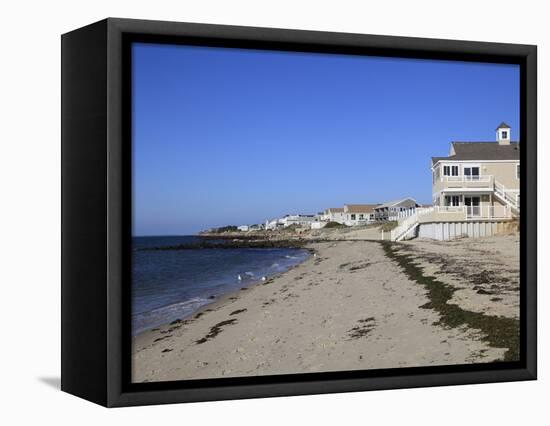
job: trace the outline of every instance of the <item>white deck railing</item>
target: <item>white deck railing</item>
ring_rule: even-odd
[[[392,221],[396,220],[398,221],[401,219],[409,217],[415,215],[418,208],[408,208],[408,209],[397,212],[393,212],[389,214],[388,219],[388,220]]]
[[[503,200],[512,207],[513,207],[519,210],[518,195],[520,194],[516,191],[510,191],[500,183],[496,180],[494,183],[494,191],[497,196]]]
[[[511,218],[511,210],[509,206],[493,205],[495,206],[470,206],[462,205],[460,206],[435,206],[433,210],[437,213],[463,213],[467,219],[473,219],[486,218],[490,219],[495,218]]]
[[[418,223],[419,217],[434,211],[434,207],[429,207],[425,208],[419,208],[411,209],[412,213],[406,216],[399,218],[397,227],[390,231],[390,239],[394,241],[399,240],[412,230]],[[384,235],[382,232],[382,239],[384,239]]]
[[[465,206],[467,219],[486,218],[496,219],[505,218],[511,218],[511,211],[509,206],[493,205],[495,206]]]
[[[435,206],[433,210],[437,213],[458,213],[465,212],[464,206]]]
[[[420,208],[414,209],[414,212],[405,217],[399,218],[397,227],[388,232],[381,232],[381,239],[389,239],[394,241],[398,241],[406,237],[419,223],[419,218],[426,214],[435,213],[435,214],[456,213],[462,214],[462,218],[452,220],[469,220],[492,219],[510,219],[512,216],[510,207],[497,205],[493,206],[470,206],[462,205],[460,206],[437,206],[425,208]]]
[[[442,181],[447,182],[467,183],[474,182],[493,182],[493,175],[463,175],[461,176],[442,176]]]

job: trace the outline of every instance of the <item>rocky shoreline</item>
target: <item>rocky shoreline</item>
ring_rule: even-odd
[[[297,239],[241,239],[232,239],[223,242],[217,241],[210,241],[206,240],[198,242],[164,246],[148,247],[137,249],[140,251],[153,251],[176,250],[218,249],[257,248],[305,248],[306,244],[311,243],[311,240]]]

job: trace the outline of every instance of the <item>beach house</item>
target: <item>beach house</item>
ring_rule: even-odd
[[[445,213],[451,219],[500,218],[511,218],[519,215],[520,207],[520,147],[519,142],[511,141],[511,128],[505,123],[501,123],[496,130],[496,142],[451,142],[449,155],[445,157],[433,157],[431,162],[432,182],[432,196],[433,204],[440,220],[445,220]]]
[[[415,209],[420,206],[413,198],[405,198],[391,201],[375,206],[374,211],[373,220],[380,222],[395,220],[404,217],[409,216],[414,213]]]
[[[374,210],[377,204],[345,204],[342,213],[343,217],[343,223],[348,226],[352,226],[365,225],[372,223],[374,220]]]
[[[488,236],[514,229],[514,220],[520,216],[520,142],[511,140],[511,127],[505,123],[501,123],[496,129],[496,141],[451,141],[449,153],[446,157],[432,157],[431,164],[433,207],[417,207],[406,217],[399,218],[397,226],[389,232],[383,235],[383,239],[399,240],[420,237],[447,240],[459,237],[471,237]],[[383,205],[374,210],[379,211],[387,206]]]
[[[278,219],[269,219],[265,221],[264,228],[265,230],[269,230],[272,231],[283,227],[282,219],[276,218]]]
[[[286,215],[280,220],[284,227],[288,227],[293,225],[297,226],[306,227],[310,227],[311,223],[315,221],[315,215],[294,214],[290,215]]]
[[[264,227],[264,229],[269,230],[273,230],[281,228],[286,228],[293,225],[303,227],[311,227],[311,224],[316,221],[316,215],[292,214],[287,214],[281,218],[269,220],[266,220]]]
[[[323,213],[320,217],[321,221],[332,222],[336,222],[342,224],[344,224],[345,218],[344,209],[343,207],[341,208],[329,208],[323,211]]]

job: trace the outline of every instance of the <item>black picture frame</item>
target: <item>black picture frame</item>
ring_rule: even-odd
[[[167,22],[110,18],[62,35],[62,390],[107,407],[262,397],[528,380],[536,380],[537,190],[537,46],[526,45],[430,39]],[[520,68],[521,211],[520,300],[520,362],[286,375],[149,383],[129,383],[130,352],[129,273],[130,269],[131,203],[130,43],[136,41],[294,51],[519,64]]]

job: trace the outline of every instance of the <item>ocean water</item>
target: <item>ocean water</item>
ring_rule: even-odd
[[[133,237],[132,266],[132,331],[133,335],[145,330],[191,315],[201,307],[222,295],[256,283],[264,276],[268,277],[285,271],[308,258],[310,253],[302,249],[217,249],[142,251],[141,248],[166,246],[200,241],[200,237],[190,236],[181,237]]]

